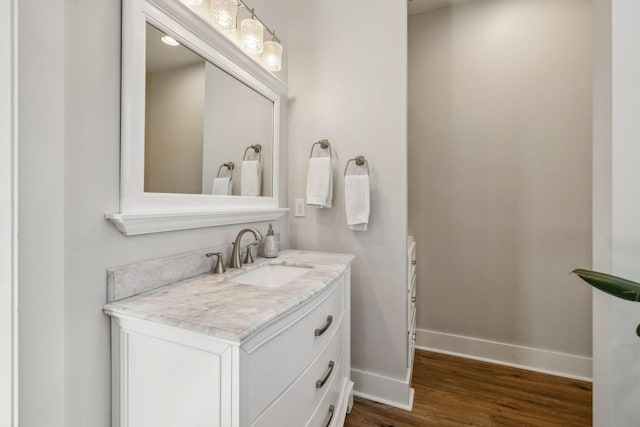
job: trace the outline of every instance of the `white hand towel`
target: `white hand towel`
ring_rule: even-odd
[[[333,175],[331,161],[331,157],[320,157],[318,158],[310,158],[308,170],[306,196],[306,203],[320,208],[332,208],[333,186]]]
[[[231,195],[231,191],[232,185],[231,178],[227,177],[218,178],[218,177],[214,179],[212,193],[214,195]]]
[[[352,230],[359,231],[366,231],[369,219],[370,211],[370,200],[369,175],[347,175],[345,178],[345,202],[347,222],[348,227]]]
[[[261,196],[261,163],[257,160],[244,160],[241,165],[241,196]]]

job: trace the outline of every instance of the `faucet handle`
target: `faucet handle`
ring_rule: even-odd
[[[254,262],[254,259],[252,253],[252,247],[256,246],[259,242],[253,242],[249,244],[248,243],[246,250],[246,254],[244,260],[244,264],[250,264]]]
[[[225,269],[223,261],[223,254],[220,252],[216,252],[214,253],[207,253],[206,256],[209,257],[215,256],[217,257],[217,261],[214,268],[212,269],[214,274],[218,274],[226,272],[225,271]]]

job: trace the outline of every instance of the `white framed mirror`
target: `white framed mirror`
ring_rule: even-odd
[[[105,215],[122,233],[130,235],[249,222],[276,220],[288,210],[279,206],[279,153],[281,105],[287,89],[281,82],[178,0],[123,0],[120,212]]]

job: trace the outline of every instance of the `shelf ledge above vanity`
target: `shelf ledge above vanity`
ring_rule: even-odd
[[[131,213],[120,213],[106,214],[105,218],[111,221],[119,231],[128,236],[153,233],[226,225],[266,221],[275,221],[288,212],[289,208],[275,208],[251,209],[238,209],[202,211],[167,212]]]

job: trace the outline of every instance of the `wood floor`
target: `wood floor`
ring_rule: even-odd
[[[346,417],[345,427],[373,426],[396,427],[413,426],[592,426],[591,402],[592,388],[590,383],[568,379],[456,357],[417,350],[412,383],[415,390],[413,411],[409,412],[356,397],[352,413]]]

